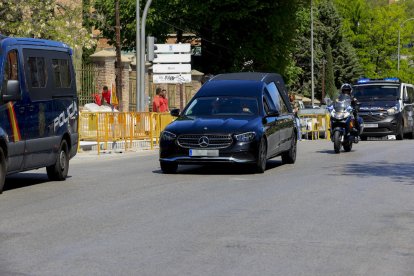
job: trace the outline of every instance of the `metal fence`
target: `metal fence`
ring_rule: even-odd
[[[98,155],[101,150],[105,150],[113,148],[114,144],[121,142],[122,146],[125,150],[132,148],[136,141],[141,141],[141,144],[145,143],[149,149],[153,149],[153,147],[158,145],[161,130],[167,125],[175,119],[169,113],[135,112],[81,112],[79,118],[79,137],[81,141],[93,141],[97,143]]]
[[[101,73],[95,65],[91,64],[87,65],[83,65],[80,67],[76,67],[75,69],[79,101],[80,107],[88,103],[93,102],[93,94],[98,93],[99,89],[97,81]]]
[[[302,114],[298,114],[300,119],[302,138],[307,139],[314,140],[322,138],[326,139],[330,139],[330,116],[328,113],[324,114]]]
[[[83,65],[75,68],[77,87],[80,107],[88,103],[94,102],[93,95],[100,92],[101,87],[98,82],[101,78],[102,71],[94,64],[87,65]],[[180,98],[182,97],[184,106],[192,97],[196,91],[197,87],[193,87],[192,83],[190,83],[183,85],[183,93],[180,97],[179,85],[175,84],[166,84],[161,86],[167,90],[167,97],[169,101],[169,108],[180,108]],[[136,81],[135,72],[131,72],[128,78],[129,80],[129,111],[133,112],[136,111]],[[152,78],[151,75],[147,81],[148,85],[146,91],[147,98],[145,99],[149,107],[149,111],[152,111],[152,100],[155,94],[155,90],[158,85],[152,82]]]

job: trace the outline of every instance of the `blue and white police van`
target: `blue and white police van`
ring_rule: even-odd
[[[354,96],[360,104],[359,111],[359,115],[364,119],[364,130],[360,137],[365,140],[369,137],[386,137],[401,140],[406,136],[414,139],[414,114],[413,110],[414,96],[414,85],[400,81],[398,78],[372,79],[365,78],[360,80],[353,86]]]
[[[69,160],[77,153],[78,139],[78,100],[76,90],[76,81],[72,61],[72,51],[66,44],[55,41],[37,39],[4,37],[0,35],[0,94],[0,193],[3,189],[6,175],[39,168],[46,167],[47,174],[50,180],[65,180],[68,174]]]

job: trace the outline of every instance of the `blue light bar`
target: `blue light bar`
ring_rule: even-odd
[[[362,78],[358,80],[357,83],[367,83],[371,80],[368,78]]]
[[[399,82],[401,81],[397,78],[395,77],[392,77],[388,78],[384,78],[384,81],[388,81]]]
[[[372,82],[384,81],[391,82],[400,82],[400,79],[395,77],[387,77],[389,78],[378,79],[362,78],[357,81],[358,84],[360,84]]]

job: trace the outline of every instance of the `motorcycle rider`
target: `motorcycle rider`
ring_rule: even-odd
[[[341,93],[344,94],[348,95],[351,99],[351,105],[353,109],[353,115],[355,119],[355,128],[357,131],[357,141],[359,140],[359,136],[362,132],[362,128],[361,127],[362,123],[362,119],[358,116],[358,107],[359,103],[357,99],[353,96],[353,90],[351,85],[347,83],[346,83],[341,86]]]

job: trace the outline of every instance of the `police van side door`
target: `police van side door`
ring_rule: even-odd
[[[26,144],[26,148],[24,164],[24,169],[38,168],[50,164],[53,158],[52,152],[56,142],[53,133],[54,104],[50,95],[52,87],[51,82],[53,77],[49,57],[50,51],[38,49],[23,49],[25,72],[25,78],[30,100],[26,110],[26,126],[25,130]]]
[[[8,161],[7,168],[8,172],[17,172],[21,170],[23,165],[23,158],[25,147],[25,138],[24,134],[25,120],[25,105],[23,97],[21,82],[23,75],[18,48],[11,48],[4,56],[2,72],[2,79],[1,94],[0,121],[1,125],[0,130],[1,139],[5,139],[7,143],[7,149]],[[18,90],[14,97],[10,98],[11,94],[11,85],[13,81]]]

